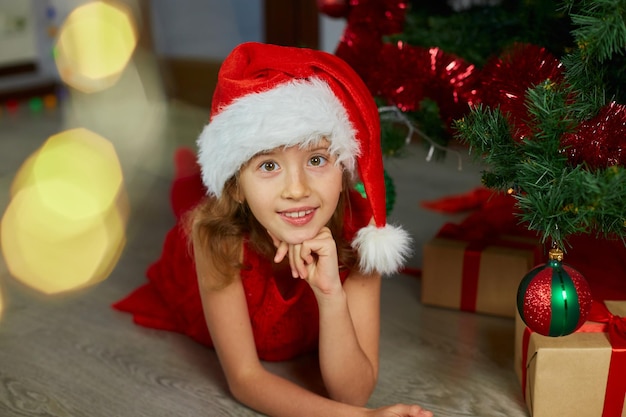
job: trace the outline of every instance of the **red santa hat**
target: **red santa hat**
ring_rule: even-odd
[[[398,270],[410,252],[410,238],[406,230],[386,223],[386,196],[383,167],[378,109],[366,85],[349,65],[334,55],[316,50],[257,43],[244,43],[235,48],[222,64],[212,102],[210,122],[205,126],[198,139],[198,160],[202,170],[202,179],[210,195],[219,197],[227,180],[235,174],[248,160],[259,152],[289,146],[313,144],[323,137],[330,141],[330,152],[336,155],[345,168],[358,176],[364,186],[375,223],[359,230],[351,245],[359,252],[361,270],[367,273],[376,271],[382,274],[391,274]]]

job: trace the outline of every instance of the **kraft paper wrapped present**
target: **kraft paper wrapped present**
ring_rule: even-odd
[[[516,313],[516,297],[518,286],[524,275],[542,260],[543,249],[538,238],[507,235],[468,241],[462,238],[452,238],[450,234],[440,232],[438,236],[425,244],[423,254],[421,300],[424,304],[513,318]]]
[[[480,187],[468,193],[422,203],[425,208],[449,213],[472,210],[466,218],[458,224],[445,223],[435,237],[424,246],[423,252],[421,301],[425,304],[513,318],[516,311],[516,296],[519,283],[527,272],[538,264],[544,262],[543,249],[537,234],[520,223],[515,206],[516,200],[510,195],[493,191]]]
[[[533,417],[575,416],[580,417],[626,417],[626,301],[611,301],[599,302],[595,301],[588,321],[577,332],[561,337],[548,337],[532,332],[523,322],[519,315],[516,316],[515,367],[527,406]]]

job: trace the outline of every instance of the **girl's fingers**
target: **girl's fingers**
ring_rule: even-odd
[[[297,270],[295,269],[294,258],[294,247],[290,245],[288,254],[289,258],[289,264],[291,271],[292,277],[297,278]]]
[[[292,271],[292,276],[295,278],[302,278],[306,279],[308,275],[306,267],[302,258],[302,251],[303,247],[300,243],[299,245],[294,245],[290,247],[290,264]]]
[[[276,263],[280,263],[290,251],[289,249],[289,245],[287,243],[283,242],[279,242],[277,246],[277,250],[274,258],[274,262]]]
[[[299,278],[308,279],[309,275],[309,270],[312,264],[316,263],[316,255],[324,256],[328,249],[324,249],[323,241],[332,237],[328,228],[323,228],[315,239],[300,244],[292,245],[279,240],[271,232],[267,231],[274,245],[277,249],[274,258],[274,263],[279,263],[288,257],[292,277]]]

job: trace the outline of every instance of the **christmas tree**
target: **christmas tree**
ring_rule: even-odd
[[[483,182],[488,188],[507,191],[514,196],[521,221],[531,230],[539,232],[546,241],[567,251],[567,236],[581,233],[623,239],[626,234],[626,93],[621,85],[626,69],[626,0],[507,1],[455,10],[446,3],[415,0],[362,0],[348,3],[344,10],[348,25],[336,52],[357,70],[383,108],[396,108],[402,117],[383,122],[383,147],[389,155],[401,152],[403,133],[393,133],[394,121],[408,121],[422,137],[437,145],[438,155],[445,155],[445,148],[453,137],[469,145],[471,153],[484,164]]]
[[[581,233],[613,238],[626,236],[626,120],[625,91],[619,81],[624,79],[626,40],[626,1],[597,0],[593,1],[566,1],[561,7],[570,17],[574,26],[572,33],[576,45],[557,62],[553,62],[547,77],[521,92],[514,79],[507,87],[497,82],[501,100],[475,105],[467,116],[455,122],[457,138],[469,144],[472,152],[487,164],[482,180],[487,187],[508,191],[514,195],[521,212],[520,217],[529,229],[538,231],[555,246],[567,251],[567,236]],[[501,58],[502,67],[526,65],[534,60],[545,64],[547,58],[536,51],[531,57],[518,49]]]

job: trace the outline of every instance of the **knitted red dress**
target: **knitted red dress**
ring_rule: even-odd
[[[205,193],[193,152],[187,149],[176,152],[176,175],[171,192],[172,207],[179,221],[166,235],[161,257],[147,269],[148,282],[114,304],[113,308],[133,314],[134,322],[143,326],[182,333],[207,346],[213,345],[205,322],[199,292],[194,261],[187,237],[180,223],[181,216],[201,200]],[[293,279],[289,276],[275,275],[272,260],[263,258],[244,243],[244,263],[251,266],[240,273],[245,292],[255,341],[259,357],[264,360],[274,361],[290,359],[298,355],[313,351],[317,348],[319,328],[317,303],[310,287],[304,280]],[[357,230],[367,224],[371,216],[371,212],[366,201],[356,192],[351,193],[350,211],[345,216],[344,233],[350,240]],[[342,271],[341,277],[342,281],[347,277],[348,271]]]

